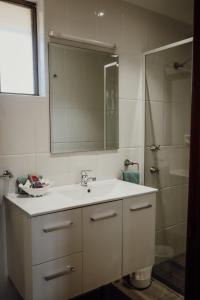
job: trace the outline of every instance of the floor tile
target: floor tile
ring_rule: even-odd
[[[12,283],[8,280],[9,281],[4,281],[0,282],[0,299],[5,300],[23,300],[22,298],[17,291]]]
[[[131,300],[183,300],[183,296],[180,296],[158,281],[153,279],[151,287],[147,289],[142,291],[134,289],[128,289],[123,286],[122,282],[119,281],[113,284],[108,285],[100,288],[96,290],[75,298],[72,300]],[[7,282],[0,282],[0,299],[7,300],[23,300],[18,293],[12,283],[9,281]]]
[[[185,283],[185,256],[184,254],[173,258],[173,259],[166,261],[154,266],[153,271],[153,276],[158,280],[162,282],[173,289],[174,290],[183,295],[184,295]]]
[[[157,281],[158,280],[153,279],[152,284],[149,288],[144,290],[128,289],[126,287],[125,288],[121,282],[114,283],[115,288],[116,287],[130,298],[130,299],[135,300],[180,300],[184,298],[182,297],[177,294],[164,285]]]

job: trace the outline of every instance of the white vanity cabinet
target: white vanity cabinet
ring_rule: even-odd
[[[75,209],[32,217],[29,216],[20,209],[7,200],[6,205],[7,240],[8,258],[8,275],[13,282],[20,293],[24,300],[65,300],[76,296],[82,293],[82,212],[81,208]]]
[[[150,194],[145,196],[138,196],[129,198],[123,201],[123,259],[122,272],[123,276],[127,275],[133,272],[146,267],[154,265],[155,247],[155,194]]]
[[[122,247],[122,201],[114,201],[112,202],[91,206],[83,208],[83,250],[84,248],[83,257],[83,290],[86,291],[96,288],[105,284],[121,278]]]
[[[112,196],[107,200],[98,201],[88,197],[80,203],[66,200],[65,196],[51,194],[45,198],[25,198],[14,195],[8,196],[6,202],[6,216],[8,260],[8,274],[24,300],[66,300],[116,280],[139,269],[150,266],[154,263],[155,227],[155,202],[156,194],[154,189],[114,181],[115,187],[119,184],[126,189],[128,194],[125,198]],[[109,187],[109,191],[116,190]],[[46,210],[45,205],[49,204]],[[135,192],[135,196],[131,189]]]

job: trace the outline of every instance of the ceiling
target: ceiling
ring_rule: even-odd
[[[193,4],[194,0],[124,0],[126,1],[137,5],[142,7],[153,11],[167,16],[172,18],[186,23],[191,24],[193,23]]]

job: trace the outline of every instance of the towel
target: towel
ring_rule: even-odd
[[[27,176],[21,176],[17,178],[16,182],[17,192],[19,194],[23,194],[21,195],[26,194],[19,186],[19,184],[23,184],[23,186],[26,182],[28,178]]]
[[[123,171],[123,180],[129,182],[137,184],[139,184],[140,180],[140,175],[138,171]]]

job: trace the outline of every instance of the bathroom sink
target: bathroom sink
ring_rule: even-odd
[[[64,195],[74,200],[94,198],[103,197],[108,197],[113,191],[117,189],[117,183],[108,181],[110,182],[102,181],[104,182],[90,183],[87,187],[85,186],[79,186],[81,185],[74,186],[70,188],[67,188],[67,190],[61,192],[64,194]]]
[[[84,187],[79,184],[61,186],[59,187],[54,187],[50,188],[48,193],[44,196],[35,198],[33,197],[26,197],[14,193],[10,193],[6,196],[9,200],[31,216],[35,216],[43,214],[75,208],[77,208],[89,205],[101,203],[108,201],[110,201],[132,197],[150,193],[154,193],[157,191],[156,189],[119,180],[115,179],[111,179],[109,180],[103,180],[89,183],[87,187]]]
[[[142,193],[142,190],[146,187],[135,184],[124,182],[120,180],[114,179],[110,180],[106,180],[89,183],[87,187],[78,185],[66,186],[66,188],[61,191],[62,194],[71,200],[76,201],[81,201],[108,200],[123,198],[128,197],[131,195],[140,194]]]

